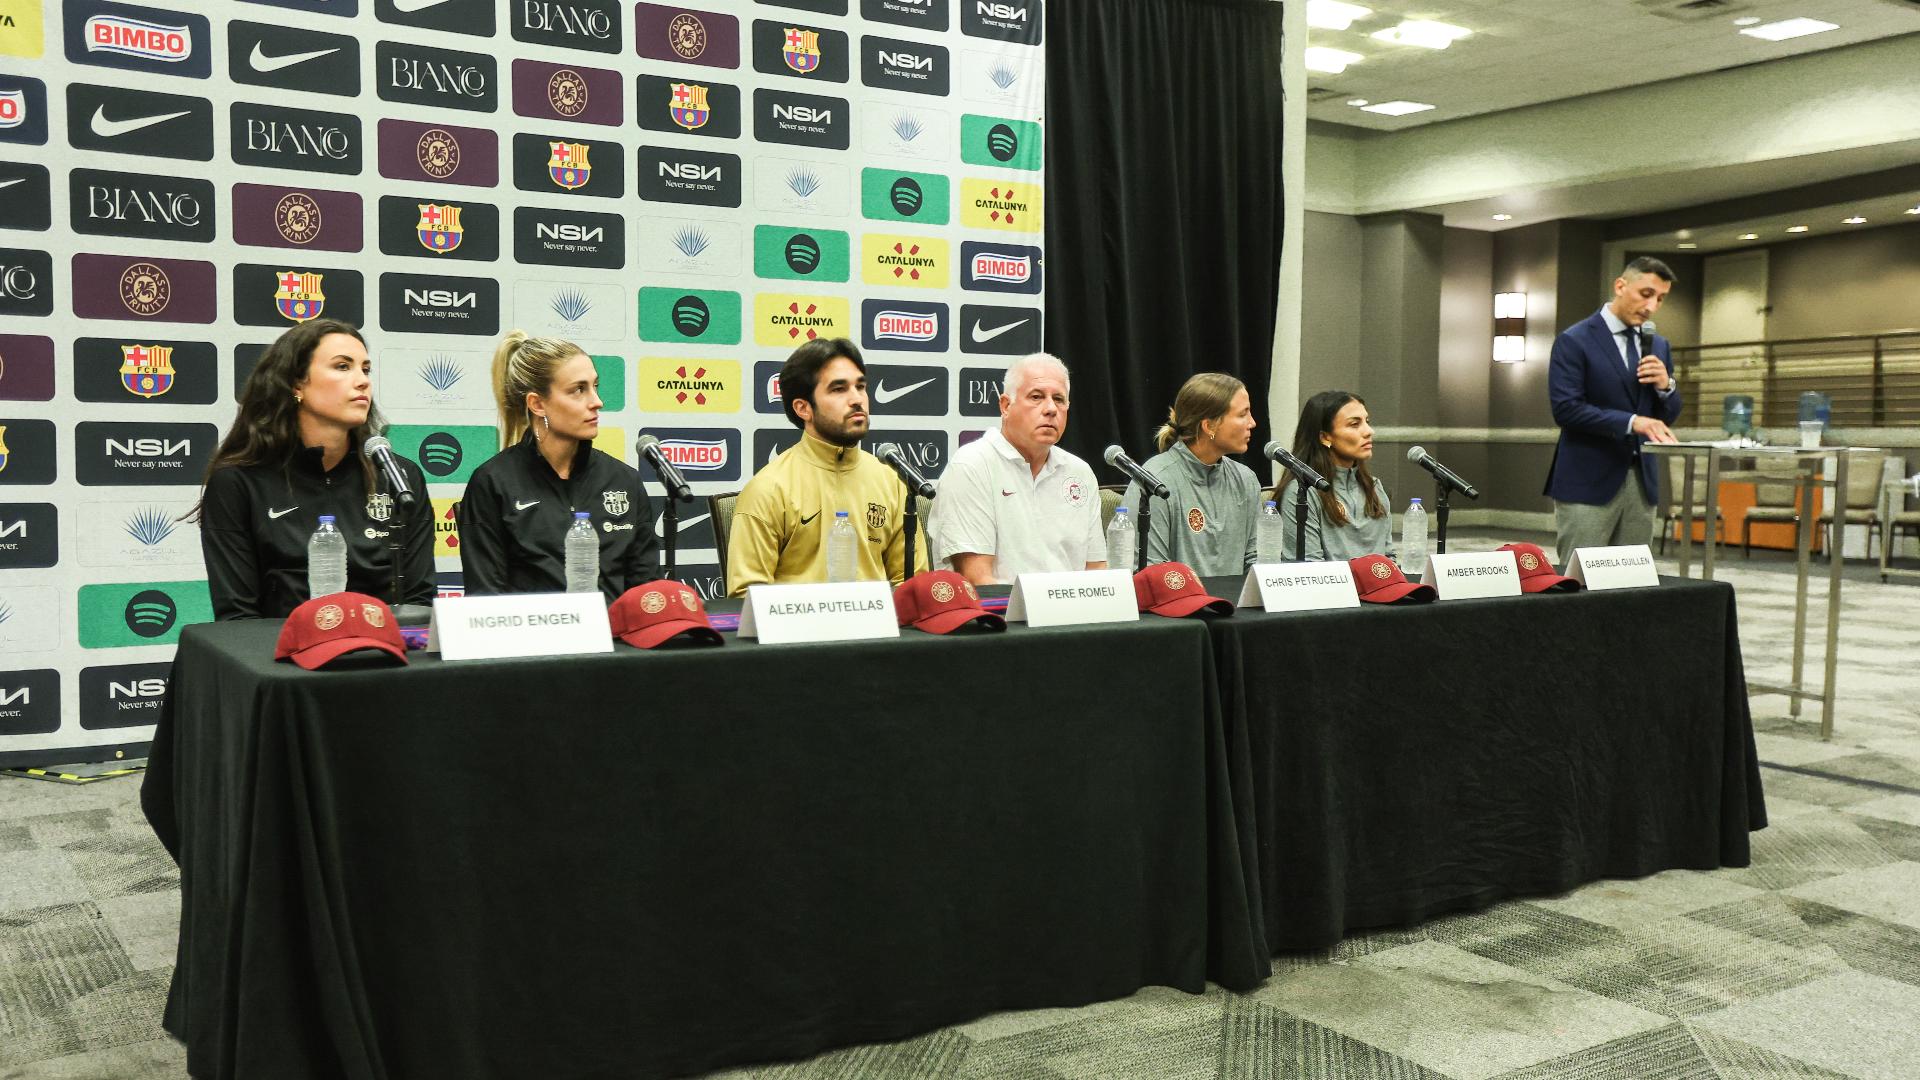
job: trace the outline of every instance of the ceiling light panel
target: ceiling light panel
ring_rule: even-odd
[[[1397,100],[1362,106],[1363,111],[1389,116],[1400,116],[1434,109],[1435,105],[1401,100]]]
[[[1307,0],[1307,22],[1310,28],[1337,31],[1347,30],[1353,22],[1367,17],[1372,14],[1371,9],[1334,0]]]
[[[1740,34],[1764,40],[1776,42],[1839,29],[1837,24],[1809,18],[1794,18],[1741,29]]]
[[[1317,46],[1308,46],[1304,52],[1304,63],[1308,71],[1326,74],[1341,74],[1349,65],[1365,59],[1362,55],[1334,48]]]
[[[1430,20],[1410,20],[1393,27],[1377,31],[1371,35],[1375,39],[1394,44],[1408,45],[1437,50],[1446,49],[1454,42],[1470,35],[1471,31],[1464,28]]]

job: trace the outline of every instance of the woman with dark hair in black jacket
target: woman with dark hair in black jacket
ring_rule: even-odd
[[[361,447],[386,425],[372,404],[371,361],[360,330],[336,319],[316,319],[293,326],[269,347],[241,391],[238,415],[210,461],[200,501],[188,518],[198,518],[214,614],[217,619],[283,618],[307,598],[307,545],[321,515],[331,515],[348,544],[347,590],[374,596],[393,604],[430,602],[434,594],[432,516],[425,499],[425,476],[414,461],[397,459],[419,501],[405,526],[402,550],[406,597],[393,597],[392,528],[400,525],[399,507]]]

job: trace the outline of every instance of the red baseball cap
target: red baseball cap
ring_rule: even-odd
[[[893,595],[898,623],[936,634],[944,634],[969,625],[984,629],[998,631],[1006,629],[1003,616],[984,610],[976,588],[960,574],[949,569],[917,573],[894,589]]]
[[[712,626],[701,599],[695,590],[681,582],[665,579],[649,582],[629,589],[608,608],[613,637],[639,648],[652,648],[680,635],[703,644],[722,645],[725,639]]]
[[[1392,560],[1381,554],[1369,554],[1348,560],[1360,600],[1373,603],[1395,603],[1403,601],[1430,602],[1436,598],[1436,592],[1431,585],[1410,583]]]
[[[317,670],[345,654],[363,650],[380,650],[406,664],[406,647],[390,607],[377,598],[360,593],[342,592],[311,599],[297,606],[285,620],[276,647],[276,660],[289,659],[306,670]]]
[[[1525,593],[1580,591],[1584,586],[1576,579],[1556,574],[1551,560],[1540,546],[1529,543],[1510,543],[1502,546],[1499,550],[1513,552],[1519,568],[1521,590]]]
[[[1136,573],[1133,578],[1139,610],[1169,617],[1182,617],[1199,612],[1208,614],[1231,615],[1234,609],[1231,602],[1207,594],[1201,584],[1199,576],[1187,565],[1175,562],[1165,562],[1151,565]]]

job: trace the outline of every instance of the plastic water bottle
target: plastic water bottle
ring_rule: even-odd
[[[1257,562],[1261,564],[1271,564],[1283,562],[1284,520],[1275,500],[1267,500],[1257,523],[1256,532]]]
[[[1411,499],[1402,519],[1402,532],[1398,549],[1399,563],[1402,573],[1411,579],[1417,576],[1424,578],[1428,554],[1427,544],[1428,530],[1428,519],[1420,498]]]
[[[832,582],[849,582],[858,580],[858,551],[859,537],[847,511],[836,511],[834,521],[828,530],[827,545],[827,581]]]
[[[599,541],[592,529],[590,512],[575,512],[573,521],[565,537],[565,572],[567,592],[593,592],[598,590],[599,564]]]
[[[318,519],[318,527],[309,540],[307,564],[309,599],[347,591],[347,543],[345,537],[336,527],[334,515],[321,515]]]
[[[1134,572],[1138,551],[1136,528],[1126,506],[1117,507],[1106,531],[1107,553],[1107,565],[1109,569],[1124,569],[1130,573]]]

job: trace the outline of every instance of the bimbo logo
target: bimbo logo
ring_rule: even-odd
[[[1023,256],[1012,256],[995,253],[976,253],[970,262],[970,271],[974,280],[1019,284],[1027,282],[1032,277],[1032,264],[1030,258]]]
[[[906,341],[932,341],[939,335],[939,321],[936,316],[889,310],[877,313],[874,318],[873,335],[875,339]]]
[[[660,448],[669,461],[685,472],[715,472],[725,469],[731,459],[726,440],[662,439]]]
[[[188,26],[175,26],[123,17],[95,15],[86,20],[85,31],[88,52],[101,51],[171,62],[185,61],[192,55],[193,45]]]

